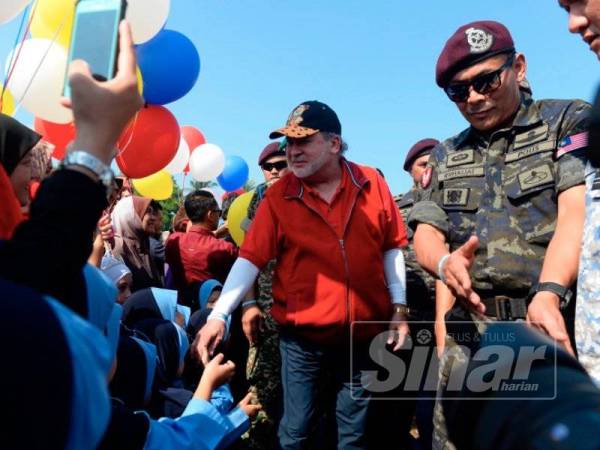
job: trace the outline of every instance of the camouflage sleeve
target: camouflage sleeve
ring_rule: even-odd
[[[585,180],[584,174],[586,161],[587,135],[587,131],[589,128],[589,116],[591,105],[585,102],[578,100],[571,103],[565,113],[558,138],[558,142],[556,154],[556,192],[560,193],[574,186],[584,184]]]
[[[440,206],[438,202],[440,197],[439,192],[439,185],[437,171],[438,152],[442,150],[439,146],[434,149],[428,162],[428,169],[431,173],[429,182],[419,194],[418,201],[413,208],[408,218],[408,226],[415,230],[419,223],[425,223],[433,226],[447,235],[449,230],[449,225],[448,218],[444,210]]]

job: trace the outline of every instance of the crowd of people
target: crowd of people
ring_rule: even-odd
[[[349,160],[341,122],[330,105],[308,100],[293,108],[284,126],[269,133],[272,142],[256,155],[265,180],[255,188],[242,227],[246,236],[239,247],[227,232],[227,204],[221,207],[211,191],[195,190],[185,196],[168,230],[163,230],[161,203],[134,194],[128,180],[115,179],[110,168],[118,135],[143,104],[137,89],[135,54],[128,25],[121,23],[119,65],[115,79],[96,82],[86,64],[76,60],[68,70],[72,97],[63,101],[74,113],[77,136],[60,167],[51,171],[48,147],[39,135],[14,119],[0,114],[0,307],[4,312],[2,348],[7,362],[1,374],[10,413],[0,433],[0,448],[46,449],[270,449],[463,448],[452,440],[451,418],[441,402],[455,366],[468,364],[470,355],[454,331],[467,322],[480,336],[496,321],[518,322],[550,338],[600,386],[600,212],[600,157],[592,150],[600,144],[600,110],[581,100],[535,100],[526,76],[527,64],[506,26],[490,20],[467,23],[449,37],[436,63],[436,81],[469,124],[466,129],[447,139],[423,138],[408,149],[402,168],[413,181],[410,191],[393,197],[382,171]],[[405,384],[380,390],[373,387],[382,367],[372,344],[383,335],[383,348],[408,363],[414,337],[431,350],[436,366],[434,388],[421,386],[409,395]],[[580,34],[600,58],[600,0],[558,0],[569,13],[569,31]],[[403,379],[405,372],[389,372],[389,378]],[[423,332],[435,338],[425,343]]]

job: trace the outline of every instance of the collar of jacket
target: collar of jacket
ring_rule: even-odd
[[[359,189],[362,189],[369,181],[362,171],[360,167],[342,157],[341,161],[342,169],[347,171],[353,184]],[[285,181],[287,183],[284,192],[284,198],[302,198],[304,193],[304,187],[300,180],[292,172]]]

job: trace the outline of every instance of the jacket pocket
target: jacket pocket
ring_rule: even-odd
[[[506,186],[507,204],[511,218],[523,232],[525,238],[528,242],[540,244],[548,244],[553,235],[556,226],[557,204],[554,175],[550,163],[544,162],[521,169]]]

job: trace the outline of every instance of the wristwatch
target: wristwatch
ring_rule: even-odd
[[[559,298],[559,307],[561,310],[566,308],[569,304],[573,295],[573,293],[569,288],[553,282],[544,282],[534,285],[530,290],[527,299],[527,306],[531,301],[537,292],[546,291],[556,294]]]
[[[114,187],[114,175],[110,167],[105,164],[97,158],[89,153],[84,151],[71,151],[66,155],[61,164],[60,168],[67,168],[70,166],[79,166],[84,167],[96,174],[98,176],[99,180],[106,188],[107,196],[110,196]]]

